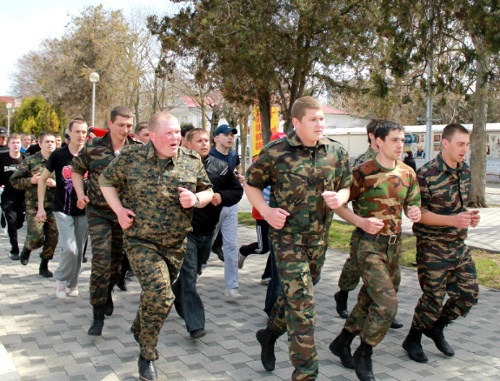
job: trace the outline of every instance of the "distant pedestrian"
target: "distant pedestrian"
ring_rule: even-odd
[[[23,226],[25,215],[25,190],[15,189],[10,182],[10,178],[15,171],[19,168],[22,162],[26,157],[25,154],[20,152],[21,144],[21,136],[18,134],[10,134],[7,145],[10,151],[0,154],[0,186],[4,186],[4,190],[1,195],[1,206],[6,222],[11,248],[10,252],[12,260],[19,260],[19,254],[18,235],[17,230]]]
[[[41,262],[39,268],[39,274],[48,279],[54,275],[48,268],[49,261],[53,259],[54,252],[58,241],[58,232],[56,222],[52,212],[52,207],[55,191],[56,182],[53,176],[46,180],[47,188],[44,205],[46,213],[46,220],[43,222],[38,221],[36,217],[38,206],[38,196],[37,191],[40,178],[49,157],[55,149],[55,136],[49,133],[45,133],[38,138],[41,146],[41,151],[25,159],[11,177],[10,181],[14,188],[25,191],[26,199],[27,231],[25,243],[20,255],[20,261],[22,265],[27,265],[30,258],[31,251],[43,247],[40,254]],[[31,136],[27,135],[31,140]]]
[[[149,141],[149,135],[148,126],[147,122],[142,122],[137,124],[134,130],[134,137],[138,140],[142,142],[143,144],[147,144]]]
[[[68,135],[70,140],[68,145],[52,153],[47,162],[38,183],[38,211],[35,217],[41,222],[46,222],[48,217],[45,208],[45,198],[47,191],[47,181],[55,172],[56,182],[56,189],[52,206],[52,212],[56,220],[59,236],[60,254],[58,266],[55,271],[56,287],[55,293],[57,298],[75,297],[79,296],[78,283],[85,243],[88,234],[87,219],[84,210],[77,207],[77,197],[73,187],[71,167],[71,162],[83,147],[85,143],[88,129],[87,124],[83,119],[77,118],[69,122]]]
[[[169,313],[175,298],[171,288],[171,282],[176,279],[182,264],[186,249],[186,238],[191,229],[191,221],[194,208],[206,206],[212,199],[213,195],[210,182],[198,154],[179,146],[181,139],[179,122],[173,115],[163,112],[154,114],[148,124],[150,140],[148,144],[131,147],[120,154],[104,171],[99,180],[101,190],[109,205],[117,215],[120,225],[124,231],[124,244],[132,269],[141,286],[140,305],[131,329],[135,339],[140,344],[140,356],[138,361],[139,375],[142,380],[157,380],[157,375],[154,363],[159,357],[156,349],[160,331]]]
[[[416,172],[416,163],[411,150],[408,150],[404,159],[403,162],[409,166]]]

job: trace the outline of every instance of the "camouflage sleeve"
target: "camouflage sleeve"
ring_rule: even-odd
[[[88,145],[90,141],[89,142],[88,140],[83,149],[79,152],[78,156],[74,157],[71,164],[71,171],[78,174],[82,176],[86,175],[85,174],[88,170],[90,165],[90,161],[88,155]]]
[[[349,188],[353,182],[353,178],[349,162],[349,157],[347,151],[342,147],[339,154],[339,161],[341,164],[341,172],[339,184],[336,189],[337,191],[344,188]]]
[[[126,161],[127,154],[123,153],[114,159],[110,163],[99,177],[99,187],[109,187],[120,188],[120,186],[124,184],[125,180],[125,173],[124,169],[127,168]]]
[[[421,191],[419,186],[419,182],[416,175],[410,167],[408,170],[408,175],[410,178],[410,182],[404,204],[405,210],[409,206],[421,206]]]
[[[349,201],[354,201],[358,199],[360,195],[360,186],[358,180],[358,176],[359,166],[357,166],[353,168],[352,173],[352,183],[350,187],[350,196]]]
[[[272,184],[272,158],[268,150],[265,147],[261,152],[258,158],[248,169],[246,173],[246,183],[251,186],[256,188],[263,189]]]
[[[25,159],[18,168],[12,175],[10,178],[10,182],[15,189],[24,190],[28,188],[30,184],[31,177],[31,172],[29,162],[29,160]]]
[[[431,195],[426,180],[426,176],[425,171],[421,170],[424,168],[420,168],[422,169],[417,170],[417,175],[420,193],[421,203],[421,213],[423,214],[430,211],[429,206],[431,199]]]

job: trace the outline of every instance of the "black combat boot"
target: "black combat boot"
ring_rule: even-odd
[[[399,329],[403,327],[403,324],[398,322],[396,319],[397,318],[394,318],[391,324],[390,328],[393,329]]]
[[[24,246],[20,254],[20,261],[22,265],[26,266],[28,263],[30,258],[31,250],[27,249],[26,246]]]
[[[154,360],[147,360],[140,356],[138,362],[138,364],[139,376],[141,380],[146,381],[157,380],[157,373],[155,367]]]
[[[48,268],[48,264],[49,260],[47,259],[42,259],[39,268],[39,275],[41,275],[46,278],[49,278],[53,276],[53,274]]]
[[[105,316],[104,315],[104,306],[101,304],[97,305],[93,305],[93,321],[88,331],[88,334],[94,336],[101,336],[102,334],[102,328],[103,330]]]
[[[372,361],[371,357],[372,355],[372,346],[362,341],[357,350],[355,351],[353,356],[355,372],[360,381],[376,381],[373,374]]]
[[[113,285],[110,285],[109,289],[108,290],[108,296],[106,301],[105,306],[104,312],[106,316],[111,316],[113,313],[114,309],[113,298],[112,300]]]
[[[444,317],[440,317],[434,324],[432,328],[424,330],[423,333],[428,337],[433,340],[438,350],[447,356],[452,357],[455,353],[451,346],[446,340],[443,333],[444,328],[449,324],[449,320],[445,319]]]
[[[336,302],[336,310],[337,312],[342,318],[347,319],[348,315],[347,306],[348,295],[348,291],[339,290],[334,296],[334,298]]]
[[[354,365],[351,353],[351,349],[350,346],[355,336],[344,328],[338,336],[332,342],[329,346],[329,348],[333,354],[339,357],[343,366],[349,369],[354,369]]]
[[[257,331],[256,336],[258,341],[261,346],[261,361],[264,367],[268,371],[273,371],[275,368],[275,362],[276,360],[274,352],[274,347],[277,340],[281,334],[276,333],[272,331],[266,327],[267,328]]]
[[[421,343],[422,334],[423,332],[412,325],[410,330],[402,345],[406,351],[410,359],[417,362],[424,363],[428,361],[428,359],[423,350]]]

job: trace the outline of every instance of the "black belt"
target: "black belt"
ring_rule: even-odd
[[[362,229],[358,227],[357,226],[356,231],[366,239],[390,245],[394,245],[399,239],[401,235],[402,234],[385,235],[377,234],[375,235],[367,233]]]

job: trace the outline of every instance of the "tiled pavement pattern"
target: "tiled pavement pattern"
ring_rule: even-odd
[[[22,266],[8,257],[9,244],[5,234],[0,234],[0,381],[21,380],[87,380],[137,380],[138,347],[129,331],[138,304],[140,287],[134,278],[128,282],[129,292],[114,292],[115,311],[112,317],[106,319],[102,338],[86,335],[91,321],[91,310],[88,300],[89,262],[83,265],[80,281],[80,297],[57,300],[54,295],[54,279],[47,280],[37,274],[39,261],[38,251],[34,252],[28,266]],[[199,289],[205,304],[208,335],[197,341],[191,341],[183,323],[173,310],[163,328],[158,347],[160,355],[157,365],[160,380],[289,380],[292,371],[285,336],[279,340],[276,351],[277,363],[275,372],[266,372],[260,362],[260,348],[255,338],[255,332],[265,326],[266,314],[262,311],[266,288],[258,283],[265,264],[266,256],[251,255],[240,272],[240,290],[245,298],[236,303],[225,302],[223,295],[224,288],[223,265],[213,254],[199,281]],[[418,364],[408,359],[401,346],[409,326],[413,310],[420,293],[415,271],[404,268],[400,290],[398,319],[406,325],[402,330],[391,330],[383,341],[374,351],[374,369],[377,380],[500,380],[500,333],[497,320],[500,316],[500,292],[481,287],[480,301],[466,319],[460,319],[446,329],[446,336],[457,352],[454,358],[447,358],[438,351],[429,339],[423,338],[423,344],[429,359],[428,364]],[[340,332],[343,322],[334,311],[332,294],[336,291],[339,272],[347,254],[328,249],[327,258],[320,283],[315,288],[317,317],[316,340],[320,362],[319,380],[356,380],[355,372],[343,368],[328,349],[329,342]],[[482,211],[485,228],[498,235],[498,208]],[[255,229],[239,226],[239,244],[247,244],[255,239]],[[487,242],[494,234],[486,234],[479,241]],[[349,308],[355,301],[355,293],[351,293]],[[241,210],[247,210],[249,206],[242,203]],[[25,232],[24,227],[20,232],[22,242]],[[49,268],[54,269],[57,263],[51,263]],[[356,338],[353,348],[359,343]]]

